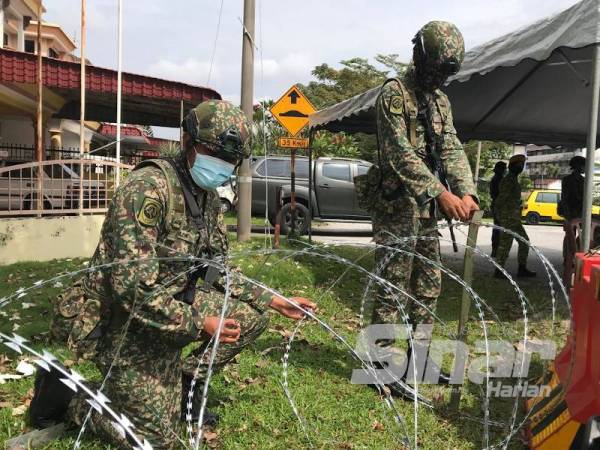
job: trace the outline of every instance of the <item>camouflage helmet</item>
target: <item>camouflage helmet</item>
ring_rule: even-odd
[[[415,47],[415,65],[419,76],[424,87],[430,89],[436,89],[442,85],[448,77],[457,73],[464,59],[465,51],[463,36],[454,24],[442,21],[431,21],[420,29],[413,40]]]
[[[204,145],[210,149],[216,157],[233,162],[249,157],[251,144],[251,126],[246,116],[240,108],[227,101],[221,100],[208,100],[191,109],[185,118],[182,125],[185,132],[189,134],[193,141]]]

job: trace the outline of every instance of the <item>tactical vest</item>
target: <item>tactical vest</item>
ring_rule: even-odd
[[[165,232],[163,239],[165,245],[170,247],[181,239],[187,240],[191,236],[186,230],[182,235],[182,230],[188,229],[188,220],[186,216],[186,209],[184,193],[178,176],[172,164],[165,160],[160,159],[144,160],[133,169],[138,170],[145,167],[156,167],[160,169],[167,181],[168,189],[168,193],[165,217],[164,216]]]
[[[208,221],[201,230],[187,214],[184,192],[175,168],[168,161],[157,159],[142,162],[133,170],[138,170],[145,167],[154,167],[159,168],[167,181],[168,191],[164,221],[164,229],[159,237],[156,249],[157,257],[162,258],[193,255],[198,256],[208,246],[208,254],[223,254],[226,250],[226,238],[215,222],[216,218],[208,214],[203,214]],[[92,359],[95,355],[98,341],[110,319],[110,301],[101,294],[88,288],[85,280],[80,280],[69,291],[59,295],[55,304],[55,312],[51,327],[51,333],[54,340],[61,343],[67,342],[68,347],[82,359]],[[166,279],[188,270],[191,264],[190,260],[165,262],[160,273]],[[209,201],[214,201],[212,192],[207,192],[202,212],[206,210]]]
[[[373,165],[366,174],[355,177],[354,179],[358,203],[360,207],[370,212],[375,202],[382,203],[382,199],[394,202],[394,197],[398,197],[401,187],[399,186],[387,186],[392,180],[382,180],[383,176],[380,168],[381,163],[379,160],[377,165]],[[408,89],[400,78],[390,78],[382,85],[380,93],[386,84],[396,82],[402,94],[403,102],[403,112],[405,123],[407,127],[408,140],[413,147],[419,147],[419,132],[418,134],[419,122],[418,115],[419,111],[418,106],[413,100]],[[444,95],[436,95],[436,101],[437,113],[441,119],[439,124],[433,123],[435,134],[442,134],[446,125],[448,117],[449,105]],[[384,192],[392,192],[393,194],[384,195]],[[390,211],[393,211],[393,207],[390,203]],[[418,155],[423,158],[425,156],[420,154]],[[379,158],[379,147],[378,149],[378,160]]]

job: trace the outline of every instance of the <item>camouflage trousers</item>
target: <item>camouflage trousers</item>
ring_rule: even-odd
[[[496,260],[499,265],[504,266],[508,258],[514,237],[506,232],[501,232],[498,246],[496,254]],[[499,225],[510,230],[523,238],[529,242],[529,238],[521,222],[521,218],[511,217],[499,217]],[[529,247],[526,242],[518,241],[518,253],[517,257],[519,266],[526,265],[529,251]]]
[[[417,253],[440,264],[440,252],[436,219],[421,219],[417,217],[400,217],[394,222],[373,220],[374,239],[377,244],[390,246],[406,252],[400,252],[389,249],[378,248],[375,255],[376,269],[381,277],[393,284],[396,288],[412,295],[415,301],[395,290],[390,292],[380,286],[376,295],[372,318],[372,324],[384,323],[388,324],[403,323],[399,304],[403,305],[412,324],[423,323],[430,323],[434,321],[430,311],[434,312],[441,289],[441,272],[426,261],[412,254]],[[398,242],[399,239],[415,237],[403,242]],[[429,239],[416,239],[416,237],[425,237]]]
[[[155,449],[183,448],[179,439],[182,429],[181,417],[182,377],[186,373],[193,373],[198,369],[198,377],[195,390],[202,391],[206,375],[211,349],[202,357],[209,340],[205,341],[183,361],[181,354],[181,349],[163,341],[158,336],[153,336],[145,329],[131,326],[125,337],[125,341],[118,359],[114,362],[110,376],[106,382],[103,392],[110,400],[110,406],[119,414],[123,414],[134,424],[138,437],[147,439]],[[249,304],[237,300],[226,317],[234,318],[240,323],[241,335],[237,344],[220,344],[212,370],[218,370],[230,361],[240,352],[258,338],[268,325],[268,316]],[[131,445],[109,417],[93,411],[88,427],[98,436],[122,448],[131,448]],[[110,342],[105,346],[101,346],[97,360],[104,377],[113,359],[114,351],[112,344],[119,338],[115,335],[106,335],[102,342]],[[71,422],[80,427],[90,407],[83,396],[76,396],[70,405],[68,415]],[[220,303],[208,305],[207,316],[219,316],[221,312]]]

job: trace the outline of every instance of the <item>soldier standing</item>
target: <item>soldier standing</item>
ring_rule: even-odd
[[[507,166],[504,161],[498,161],[495,165],[493,170],[494,174],[490,182],[489,188],[491,200],[491,208],[494,224],[495,225],[499,225],[496,212],[496,200],[498,196],[500,184],[506,171]],[[491,256],[495,258],[499,244],[500,230],[495,227],[492,231],[492,251]]]
[[[585,169],[585,158],[581,156],[575,156],[570,159],[569,164],[572,170],[572,173],[564,177],[561,182],[561,199],[560,203],[561,211],[558,213],[563,216],[567,221],[582,217],[584,189],[584,178],[582,175]]]
[[[476,191],[467,159],[454,127],[449,99],[439,89],[448,77],[457,73],[464,57],[464,43],[462,35],[454,25],[446,22],[434,21],[425,25],[414,37],[413,62],[401,77],[388,80],[383,86],[376,103],[379,164],[371,168],[363,180],[358,180],[359,195],[370,200],[374,239],[377,244],[398,247],[409,252],[415,252],[438,263],[440,259],[437,224],[439,209],[447,218],[465,221],[469,219],[472,211],[477,210]],[[441,275],[438,269],[414,256],[377,248],[376,261],[382,276],[398,288],[411,293],[420,304],[409,303],[407,298],[399,298],[380,290],[376,297],[372,320],[372,324],[390,324],[403,323],[397,301],[404,303],[412,324],[433,323],[432,315],[441,289]],[[410,394],[397,382],[388,385],[393,394],[411,398]],[[389,347],[393,342],[379,342],[382,347]],[[398,243],[399,238],[416,238]]]
[[[521,187],[518,180],[518,176],[524,169],[526,157],[522,154],[518,155],[514,155],[509,159],[508,173],[501,182],[498,196],[496,200],[496,208],[498,220],[501,226],[510,230],[528,241],[528,236],[522,224],[521,217],[522,208]],[[532,277],[537,276],[535,272],[531,271],[526,267],[529,249],[528,243],[518,240],[518,269],[517,276],[522,277]],[[504,266],[510,252],[513,240],[513,236],[503,231],[500,236],[500,240],[497,251],[496,260],[499,265]],[[495,272],[495,277],[500,278],[505,278],[504,274],[497,268]]]
[[[219,351],[214,364],[215,369],[222,367],[263,332],[269,322],[265,312],[269,307],[290,318],[300,319],[305,313],[284,300],[233,278],[226,284],[222,269],[227,263],[228,242],[216,188],[231,177],[236,167],[249,153],[250,127],[242,111],[227,101],[210,100],[189,111],[184,122],[184,147],[176,159],[145,161],[136,168],[112,199],[90,267],[119,263],[90,274],[83,282],[83,300],[78,296],[65,296],[57,308],[63,319],[72,316],[73,303],[84,301],[69,336],[69,342],[77,349],[96,339],[97,362],[104,377],[112,366],[103,393],[110,399],[112,407],[132,421],[138,431],[156,449],[178,447],[179,418],[186,413],[187,394],[194,370],[199,366],[199,377],[195,392],[201,393],[209,358],[199,359],[210,338],[217,333],[226,290],[230,293],[229,304],[221,330]],[[94,412],[89,423],[92,430],[120,447],[129,448],[128,443],[119,429],[108,418]],[[69,407],[69,416],[77,425],[81,424],[90,407],[83,397],[75,396]],[[202,342],[201,347],[183,362],[181,357],[183,347],[195,341]],[[306,298],[292,298],[301,308],[314,309],[315,305]],[[192,415],[198,414],[201,399],[197,394],[192,400]],[[203,264],[190,260],[192,255],[214,263]],[[103,328],[100,339],[91,329]]]

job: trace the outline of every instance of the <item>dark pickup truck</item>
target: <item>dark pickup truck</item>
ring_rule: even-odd
[[[327,220],[370,220],[369,214],[358,206],[353,178],[367,172],[372,163],[355,159],[321,157],[313,161],[312,217]],[[275,224],[279,201],[281,201],[281,230],[285,235],[291,227],[291,159],[286,156],[270,156],[256,158],[251,165],[252,181],[252,215],[264,215],[266,209],[271,224]],[[307,157],[296,157],[296,230],[300,233],[305,233],[309,226],[309,191],[308,186],[309,162]]]

